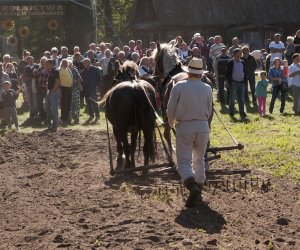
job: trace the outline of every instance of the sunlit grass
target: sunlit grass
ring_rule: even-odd
[[[269,114],[265,117],[260,117],[251,104],[251,112],[247,112],[248,120],[245,124],[241,121],[238,114],[236,115],[237,121],[233,122],[230,118],[228,114],[224,114],[220,113],[221,109],[220,103],[215,103],[215,108],[226,125],[237,140],[245,146],[244,150],[240,151],[234,151],[222,152],[222,164],[229,165],[233,164],[244,167],[253,167],[270,173],[277,176],[287,176],[300,181],[300,146],[299,142],[300,128],[299,124],[300,116],[293,116],[292,105],[292,100],[289,96],[286,106],[284,115],[279,113],[280,103],[280,99],[276,100],[275,107],[272,115]],[[213,120],[211,134],[212,145],[217,146],[221,146],[234,145],[228,134],[216,116]],[[272,94],[269,93],[267,99],[267,112]]]

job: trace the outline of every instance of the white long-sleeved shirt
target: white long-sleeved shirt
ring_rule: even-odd
[[[199,79],[186,79],[188,80],[181,81],[176,84],[171,91],[170,98],[167,106],[167,110],[168,122],[172,128],[177,121],[176,130],[177,134],[190,133],[205,133],[210,132],[208,122],[209,118],[212,112],[212,90],[210,86],[203,82]]]

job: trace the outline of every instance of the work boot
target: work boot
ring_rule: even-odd
[[[185,206],[189,208],[191,207],[195,207],[196,205],[196,201],[198,201],[201,196],[201,191],[197,185],[197,183],[195,181],[194,177],[189,177],[184,181],[184,185],[186,186],[190,193],[185,205]]]

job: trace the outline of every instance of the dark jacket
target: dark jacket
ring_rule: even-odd
[[[16,105],[16,100],[18,97],[18,92],[16,92],[12,89],[10,89],[7,91],[2,92],[2,96],[3,106],[6,107],[15,107]]]
[[[228,83],[231,84],[233,80],[232,77],[233,67],[234,63],[234,59],[230,59],[232,60],[228,61],[227,65],[226,74],[226,78]],[[245,79],[246,74],[245,69],[245,62],[242,60],[241,60],[244,67],[244,81]]]
[[[218,77],[225,77],[227,66],[228,61],[232,59],[231,58],[230,55],[226,54],[224,57],[221,53],[220,55],[218,55],[216,59],[217,61],[218,73]]]
[[[34,79],[35,77],[35,76],[33,72],[33,71],[38,69],[39,67],[39,65],[38,64],[34,64],[32,68],[30,65],[27,65],[24,70],[23,77],[24,81],[27,85],[31,85],[33,77]]]
[[[101,72],[99,68],[94,66],[90,66],[89,70],[85,68],[82,72],[81,75],[83,82],[83,90],[85,94],[85,95],[89,96],[93,94],[96,94],[97,88],[101,79]]]
[[[255,58],[253,56],[249,55],[247,59],[243,57],[242,56],[242,60],[244,60],[245,64],[246,80],[247,79],[252,75],[254,74],[257,67],[257,64]]]

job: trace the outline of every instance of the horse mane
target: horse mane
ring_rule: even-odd
[[[121,69],[125,71],[129,71],[138,72],[138,66],[135,62],[127,60],[128,61],[125,61],[121,67]]]
[[[179,58],[177,54],[176,48],[172,47],[172,45],[164,43],[157,46],[157,47],[153,52],[152,58],[153,57],[154,58],[156,66],[155,70],[156,74],[161,75],[167,74],[170,70],[171,70],[180,62]]]

